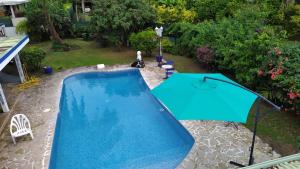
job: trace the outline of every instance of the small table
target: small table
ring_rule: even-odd
[[[173,65],[162,65],[162,68],[165,69],[166,75],[165,79],[169,78],[174,72],[174,68]]]

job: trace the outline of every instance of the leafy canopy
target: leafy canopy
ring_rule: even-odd
[[[62,1],[58,0],[32,0],[26,4],[25,9],[25,15],[27,18],[27,32],[32,40],[35,41],[39,41],[47,39],[49,39],[50,34],[49,21],[47,17],[48,14],[49,16],[52,21],[54,26],[58,31],[58,33],[62,36],[63,36],[69,32],[71,28],[71,22],[68,14],[64,9]]]
[[[94,6],[91,21],[91,26],[94,31],[99,34],[97,36],[103,36],[109,34],[115,37],[119,41],[123,44],[126,44],[129,34],[136,31],[143,29],[146,25],[152,22],[155,16],[152,7],[147,3],[142,0],[94,0]]]

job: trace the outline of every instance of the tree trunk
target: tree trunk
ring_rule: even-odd
[[[48,24],[51,35],[53,40],[58,43],[63,44],[63,41],[57,32],[52,21],[50,17],[48,17]]]
[[[75,1],[75,12],[77,23],[79,21],[78,10],[77,5],[77,1]]]
[[[44,14],[47,21],[47,23],[50,33],[52,37],[52,41],[53,40],[58,43],[63,44],[63,41],[59,35],[56,30],[49,14],[48,9],[46,5],[46,3],[47,2],[43,1],[44,5],[43,3],[44,10]]]
[[[81,0],[82,10],[83,15],[85,12],[85,1],[83,0]]]

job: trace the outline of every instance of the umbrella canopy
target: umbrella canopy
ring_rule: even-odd
[[[7,5],[16,5],[25,3],[29,1],[30,0],[0,0],[0,6]]]
[[[236,122],[240,122],[245,123],[247,119],[249,111],[257,97],[256,95],[246,90],[231,84],[210,79],[202,80],[206,77],[214,78],[240,85],[221,74],[197,74],[179,73],[175,73],[168,79],[151,91],[173,114],[178,120],[216,120]]]

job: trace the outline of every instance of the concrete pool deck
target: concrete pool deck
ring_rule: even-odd
[[[9,131],[9,124],[6,124],[0,138],[0,169],[46,169],[48,167],[55,127],[56,117],[59,110],[59,102],[61,91],[62,80],[69,75],[80,72],[95,71],[95,67],[81,67],[58,72],[41,78],[41,84],[21,92],[14,89],[15,86],[6,86],[5,90],[12,107],[10,114],[23,113],[27,115],[31,122],[34,136],[34,140],[31,140],[30,137],[24,137],[17,139],[17,143],[15,146],[12,142]],[[191,169],[214,169],[237,168],[229,164],[229,160],[233,160],[247,165],[252,135],[252,132],[240,124],[238,130],[231,126],[225,127],[225,122],[195,120],[195,121],[185,120],[187,121],[180,121],[194,137],[195,143],[192,149],[188,155],[178,168]],[[151,89],[162,82],[164,75],[164,71],[156,66],[155,62],[148,62],[145,67],[141,72],[146,82]],[[255,162],[260,162],[279,157],[268,144],[264,143],[258,138],[256,143],[255,156]],[[127,65],[116,65],[105,68],[104,71],[119,70],[129,68]]]

